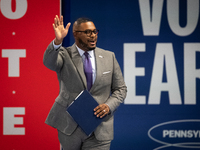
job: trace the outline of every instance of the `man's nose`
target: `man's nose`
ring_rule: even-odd
[[[92,37],[96,35],[94,32],[95,31],[92,31],[90,36],[92,36]]]

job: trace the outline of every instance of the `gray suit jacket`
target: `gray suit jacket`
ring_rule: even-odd
[[[56,71],[59,82],[60,90],[59,94],[54,103],[45,122],[49,125],[55,128],[68,135],[72,135],[77,126],[76,123],[66,111],[66,109],[81,91],[87,88],[86,78],[84,72],[82,59],[75,45],[75,44],[68,48],[60,47],[59,49],[55,50],[51,41],[44,54],[43,62],[45,66],[54,71]],[[94,132],[95,135],[98,140],[113,140],[113,114],[120,104],[122,103],[126,96],[127,89],[118,63],[113,52],[107,51],[99,48],[95,48],[96,70],[96,79],[90,91],[91,94],[96,100],[99,104],[107,103],[109,105],[111,113],[107,116],[103,122],[98,126]]]

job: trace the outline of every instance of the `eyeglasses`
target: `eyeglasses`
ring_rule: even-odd
[[[93,34],[91,33],[98,34],[99,30],[95,29],[92,31],[92,30],[78,31],[74,31],[77,32],[84,32],[87,36],[91,36]]]

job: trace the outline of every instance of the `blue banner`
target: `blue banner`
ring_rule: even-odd
[[[68,12],[64,14],[65,24],[69,21],[73,23],[78,17],[86,17],[91,18],[99,30],[97,46],[114,52],[123,72],[128,89],[128,95],[123,104],[119,108],[115,115],[115,137],[111,145],[111,150],[163,150],[200,149],[200,68],[200,41],[199,0],[136,0],[132,1],[128,0],[107,0],[109,1],[98,0],[94,1],[90,0],[85,1],[77,0],[68,1],[68,5],[62,5],[63,9],[67,8]],[[67,46],[74,44],[74,39],[71,33],[68,40],[64,44]],[[72,26],[70,30],[72,34]]]

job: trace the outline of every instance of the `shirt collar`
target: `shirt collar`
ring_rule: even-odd
[[[76,45],[75,45],[78,50],[79,53],[81,57],[82,57],[85,52],[85,51],[81,49]],[[88,52],[90,57],[94,57],[94,50],[90,50],[92,51],[86,51]]]

